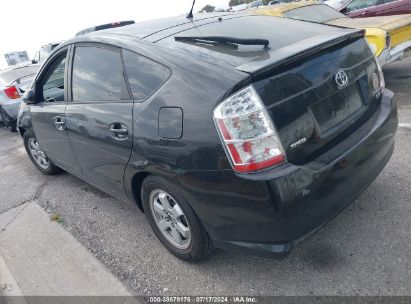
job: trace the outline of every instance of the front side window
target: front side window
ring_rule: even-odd
[[[46,70],[46,75],[45,79],[42,83],[42,90],[43,100],[49,102],[63,102],[64,100],[65,79],[65,75],[66,57],[67,53],[65,51],[64,55],[59,56],[56,60],[52,62],[50,70]]]
[[[370,7],[375,6],[378,4],[378,0],[352,0],[347,6],[347,11],[349,12],[358,10]]]
[[[170,77],[171,73],[168,68],[160,64],[145,57],[123,49],[123,57],[128,80],[135,101],[142,101],[146,99],[150,96]]]
[[[284,13],[284,15],[288,18],[300,20],[313,22],[320,23],[327,22],[327,21],[341,18],[345,18],[346,16],[342,14],[330,7],[326,5],[312,5],[303,7],[293,9]]]
[[[81,46],[76,48],[73,63],[72,86],[72,97],[74,102],[97,101],[117,101],[129,99],[127,90],[124,79],[120,53],[116,51],[98,47]]]

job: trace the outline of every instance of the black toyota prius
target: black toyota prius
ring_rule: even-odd
[[[189,19],[178,17],[141,23],[80,36],[59,45],[43,65],[25,99],[18,118],[19,127],[29,158],[43,174],[54,174],[65,170],[121,200],[133,200],[146,215],[156,235],[168,250],[181,259],[193,261],[206,257],[215,247],[284,256],[294,246],[334,217],[367,188],[384,168],[393,153],[395,135],[398,123],[396,105],[391,92],[385,88],[383,74],[361,31],[340,28],[282,18],[236,14],[206,14]]]

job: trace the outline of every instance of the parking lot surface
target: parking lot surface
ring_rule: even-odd
[[[0,214],[35,198],[48,213],[60,215],[63,220],[61,224],[133,292],[137,295],[360,295],[411,295],[411,188],[411,130],[403,126],[398,130],[396,151],[387,167],[371,186],[355,202],[333,221],[297,247],[284,261],[217,250],[211,258],[198,264],[184,263],[168,253],[156,238],[144,216],[134,204],[118,201],[67,173],[52,177],[42,176],[28,160],[19,135],[0,129]],[[386,68],[387,87],[396,93],[402,126],[411,125],[411,60],[394,64]]]

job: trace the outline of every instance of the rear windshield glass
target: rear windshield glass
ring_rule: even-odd
[[[23,77],[19,79],[19,84],[21,85],[28,84],[32,82],[36,75],[37,74],[30,74],[32,75],[28,75]],[[14,84],[16,84],[15,82]]]
[[[344,18],[345,16],[332,8],[326,5],[313,5],[311,6],[301,7],[285,12],[284,11],[284,15],[289,18],[301,20],[306,21],[322,23],[331,20],[340,18]]]
[[[36,74],[39,67],[37,66],[25,66],[27,67],[16,68],[9,70],[0,72],[0,84],[3,85],[7,85],[15,81],[16,80],[29,75]]]
[[[282,48],[320,34],[330,34],[342,31],[341,29],[314,23],[307,23],[291,19],[268,16],[242,16],[238,17],[224,19],[220,22],[216,22],[192,28],[188,30],[180,32],[157,42],[159,44],[185,54],[199,58],[199,59],[221,65],[238,67],[243,64],[257,59],[262,60],[270,58],[270,53]],[[175,37],[203,37],[206,36],[219,36],[232,37],[246,39],[265,39],[270,42],[269,49],[265,49],[262,45],[236,45],[175,41]]]

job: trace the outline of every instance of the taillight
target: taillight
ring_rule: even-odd
[[[241,173],[246,173],[258,171],[283,163],[287,160],[277,132],[270,117],[267,112],[258,94],[252,86],[248,86],[225,100],[214,110],[214,121],[228,156],[232,164],[234,170]]]
[[[6,87],[4,90],[5,94],[11,99],[16,99],[20,98],[20,94],[18,92],[17,88],[14,86],[9,86],[11,87]]]

